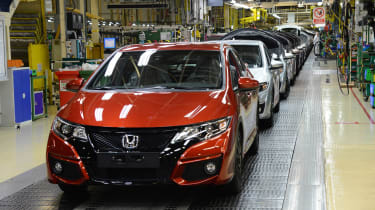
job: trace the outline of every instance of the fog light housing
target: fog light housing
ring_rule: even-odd
[[[204,167],[205,173],[209,174],[207,175],[212,175],[216,173],[217,169],[216,164],[213,162],[209,162],[207,163],[206,163]]]
[[[59,174],[61,174],[63,170],[63,167],[61,163],[60,162],[56,162],[54,165],[53,169],[54,173]]]

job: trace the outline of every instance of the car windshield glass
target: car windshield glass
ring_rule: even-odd
[[[151,50],[131,52],[117,52],[99,71],[91,81],[86,88],[91,89],[103,90],[112,89],[192,89],[218,89],[222,87],[223,77],[220,52],[216,51],[188,50],[166,51],[159,51],[151,48]]]
[[[232,46],[236,49],[242,60],[248,64],[249,68],[255,68],[262,67],[262,57],[261,55],[259,46],[241,45],[234,45]]]

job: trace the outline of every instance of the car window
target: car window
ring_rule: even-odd
[[[269,67],[271,66],[271,62],[270,53],[267,47],[265,46],[264,45],[264,49],[266,57],[267,63]]]
[[[256,68],[263,67],[263,63],[261,54],[259,46],[245,45],[232,45],[236,50],[243,61],[247,63],[249,68]]]
[[[222,87],[223,83],[223,71],[221,65],[221,57],[219,51],[189,50],[176,50],[172,51],[162,50],[151,50],[132,52],[119,52],[112,57],[110,61],[103,66],[90,82],[86,89],[139,89],[148,88],[171,89],[217,89]]]
[[[235,55],[234,55],[232,50],[229,50],[228,55],[229,66],[231,78],[233,89],[237,89],[238,87],[238,80],[240,76],[240,72],[242,68],[240,66]]]

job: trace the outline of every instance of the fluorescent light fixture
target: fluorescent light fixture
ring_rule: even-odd
[[[272,16],[278,19],[281,19],[281,17],[276,14],[272,14]]]
[[[323,4],[323,2],[318,2],[317,4],[318,6],[322,6]]]
[[[238,3],[233,3],[232,6],[236,8],[239,8],[250,9],[250,7],[244,4]]]

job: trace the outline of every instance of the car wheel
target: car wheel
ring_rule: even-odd
[[[290,91],[290,84],[288,79],[286,79],[286,86],[285,93],[282,94],[282,98],[285,99],[287,99],[289,95]]]
[[[277,105],[273,110],[275,113],[278,113],[280,109],[280,100]]]
[[[254,156],[258,154],[259,146],[259,134],[257,130],[257,133],[254,139],[254,141],[249,150],[249,155]]]
[[[294,86],[296,78],[296,76],[293,76],[292,80],[291,78],[291,82],[290,85],[293,86]]]
[[[242,134],[239,132],[237,136],[236,143],[236,149],[234,169],[234,175],[232,179],[227,185],[225,191],[226,193],[231,194],[238,194],[242,189],[242,162],[243,158],[242,153]]]
[[[65,193],[68,194],[82,194],[87,193],[88,189],[88,186],[84,184],[82,185],[71,185],[62,183],[58,183],[59,188]]]

